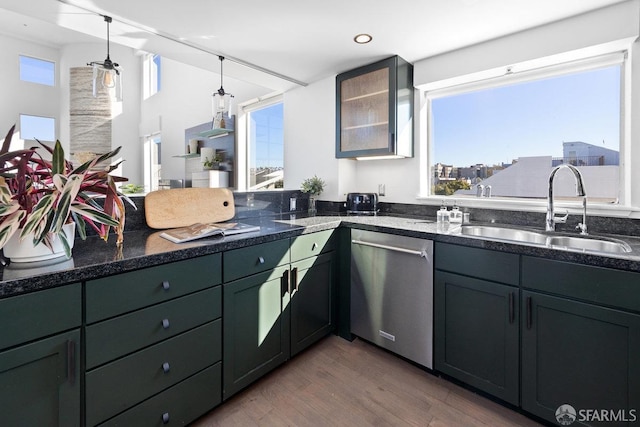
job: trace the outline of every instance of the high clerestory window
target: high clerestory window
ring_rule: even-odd
[[[508,199],[546,199],[549,174],[555,166],[565,163],[577,166],[583,175],[590,203],[618,203],[620,195],[622,138],[624,54],[620,53],[526,72],[510,74],[464,85],[427,92],[430,154],[428,167],[430,195],[457,199],[485,197]],[[569,197],[575,195],[575,184],[569,173],[555,184],[559,196]]]
[[[55,62],[44,60],[22,55],[19,55],[19,70],[20,80],[49,86],[55,86]]]

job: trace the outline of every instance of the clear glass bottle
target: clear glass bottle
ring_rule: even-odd
[[[445,203],[443,199],[440,209],[437,212],[437,224],[441,224],[448,223],[449,221],[449,213],[445,205]]]
[[[449,221],[452,223],[462,223],[463,215],[462,211],[461,211],[455,203],[455,201],[454,200],[454,204],[450,213],[450,217]]]

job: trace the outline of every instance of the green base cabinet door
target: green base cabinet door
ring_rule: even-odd
[[[0,401],[3,408],[0,424],[7,426],[65,426],[80,426],[80,376],[79,372],[80,348],[80,331],[71,331],[5,351],[0,353]]]
[[[434,284],[435,300],[435,329],[434,333],[435,369],[486,392],[514,405],[518,405],[519,397],[519,318],[518,303],[519,288],[441,271],[436,271]]]
[[[578,414],[573,425],[606,426],[627,426],[640,424],[640,316],[594,305],[541,294],[534,292],[522,291],[523,310],[522,335],[522,408],[553,423],[557,423],[557,410],[562,405],[571,405]],[[605,411],[610,420],[602,420]],[[600,411],[594,419],[594,410]]]
[[[324,337],[333,329],[334,269],[333,253],[327,253],[319,256],[305,259],[291,265],[291,356],[295,355]]]
[[[290,351],[289,270],[287,265],[224,284],[223,288],[223,399],[227,399],[238,391],[250,384],[288,359]]]

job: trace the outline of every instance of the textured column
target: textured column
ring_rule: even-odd
[[[111,97],[108,90],[98,84],[98,97],[93,97],[92,67],[75,67],[70,69],[70,155],[75,163],[80,163],[90,159],[97,154],[103,154],[111,150],[111,143],[112,125]]]

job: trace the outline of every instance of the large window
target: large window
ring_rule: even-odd
[[[55,86],[55,63],[50,61],[43,60],[21,55],[19,56],[20,74],[20,80],[50,86]]]
[[[283,188],[284,170],[283,156],[284,148],[283,104],[280,98],[277,102],[248,108],[247,119],[247,170],[248,174],[247,183],[248,190],[261,190]]]
[[[587,194],[591,202],[617,203],[620,191],[621,110],[623,58],[621,54],[581,64],[573,64],[521,75],[508,75],[485,82],[428,93],[430,116],[430,142],[431,154],[429,163],[431,195],[459,198],[470,197],[489,197],[531,199],[545,199],[548,193],[548,178],[553,168],[566,162],[578,167],[584,177]],[[559,184],[565,196],[575,195],[575,187],[570,174],[566,174],[566,183]]]

